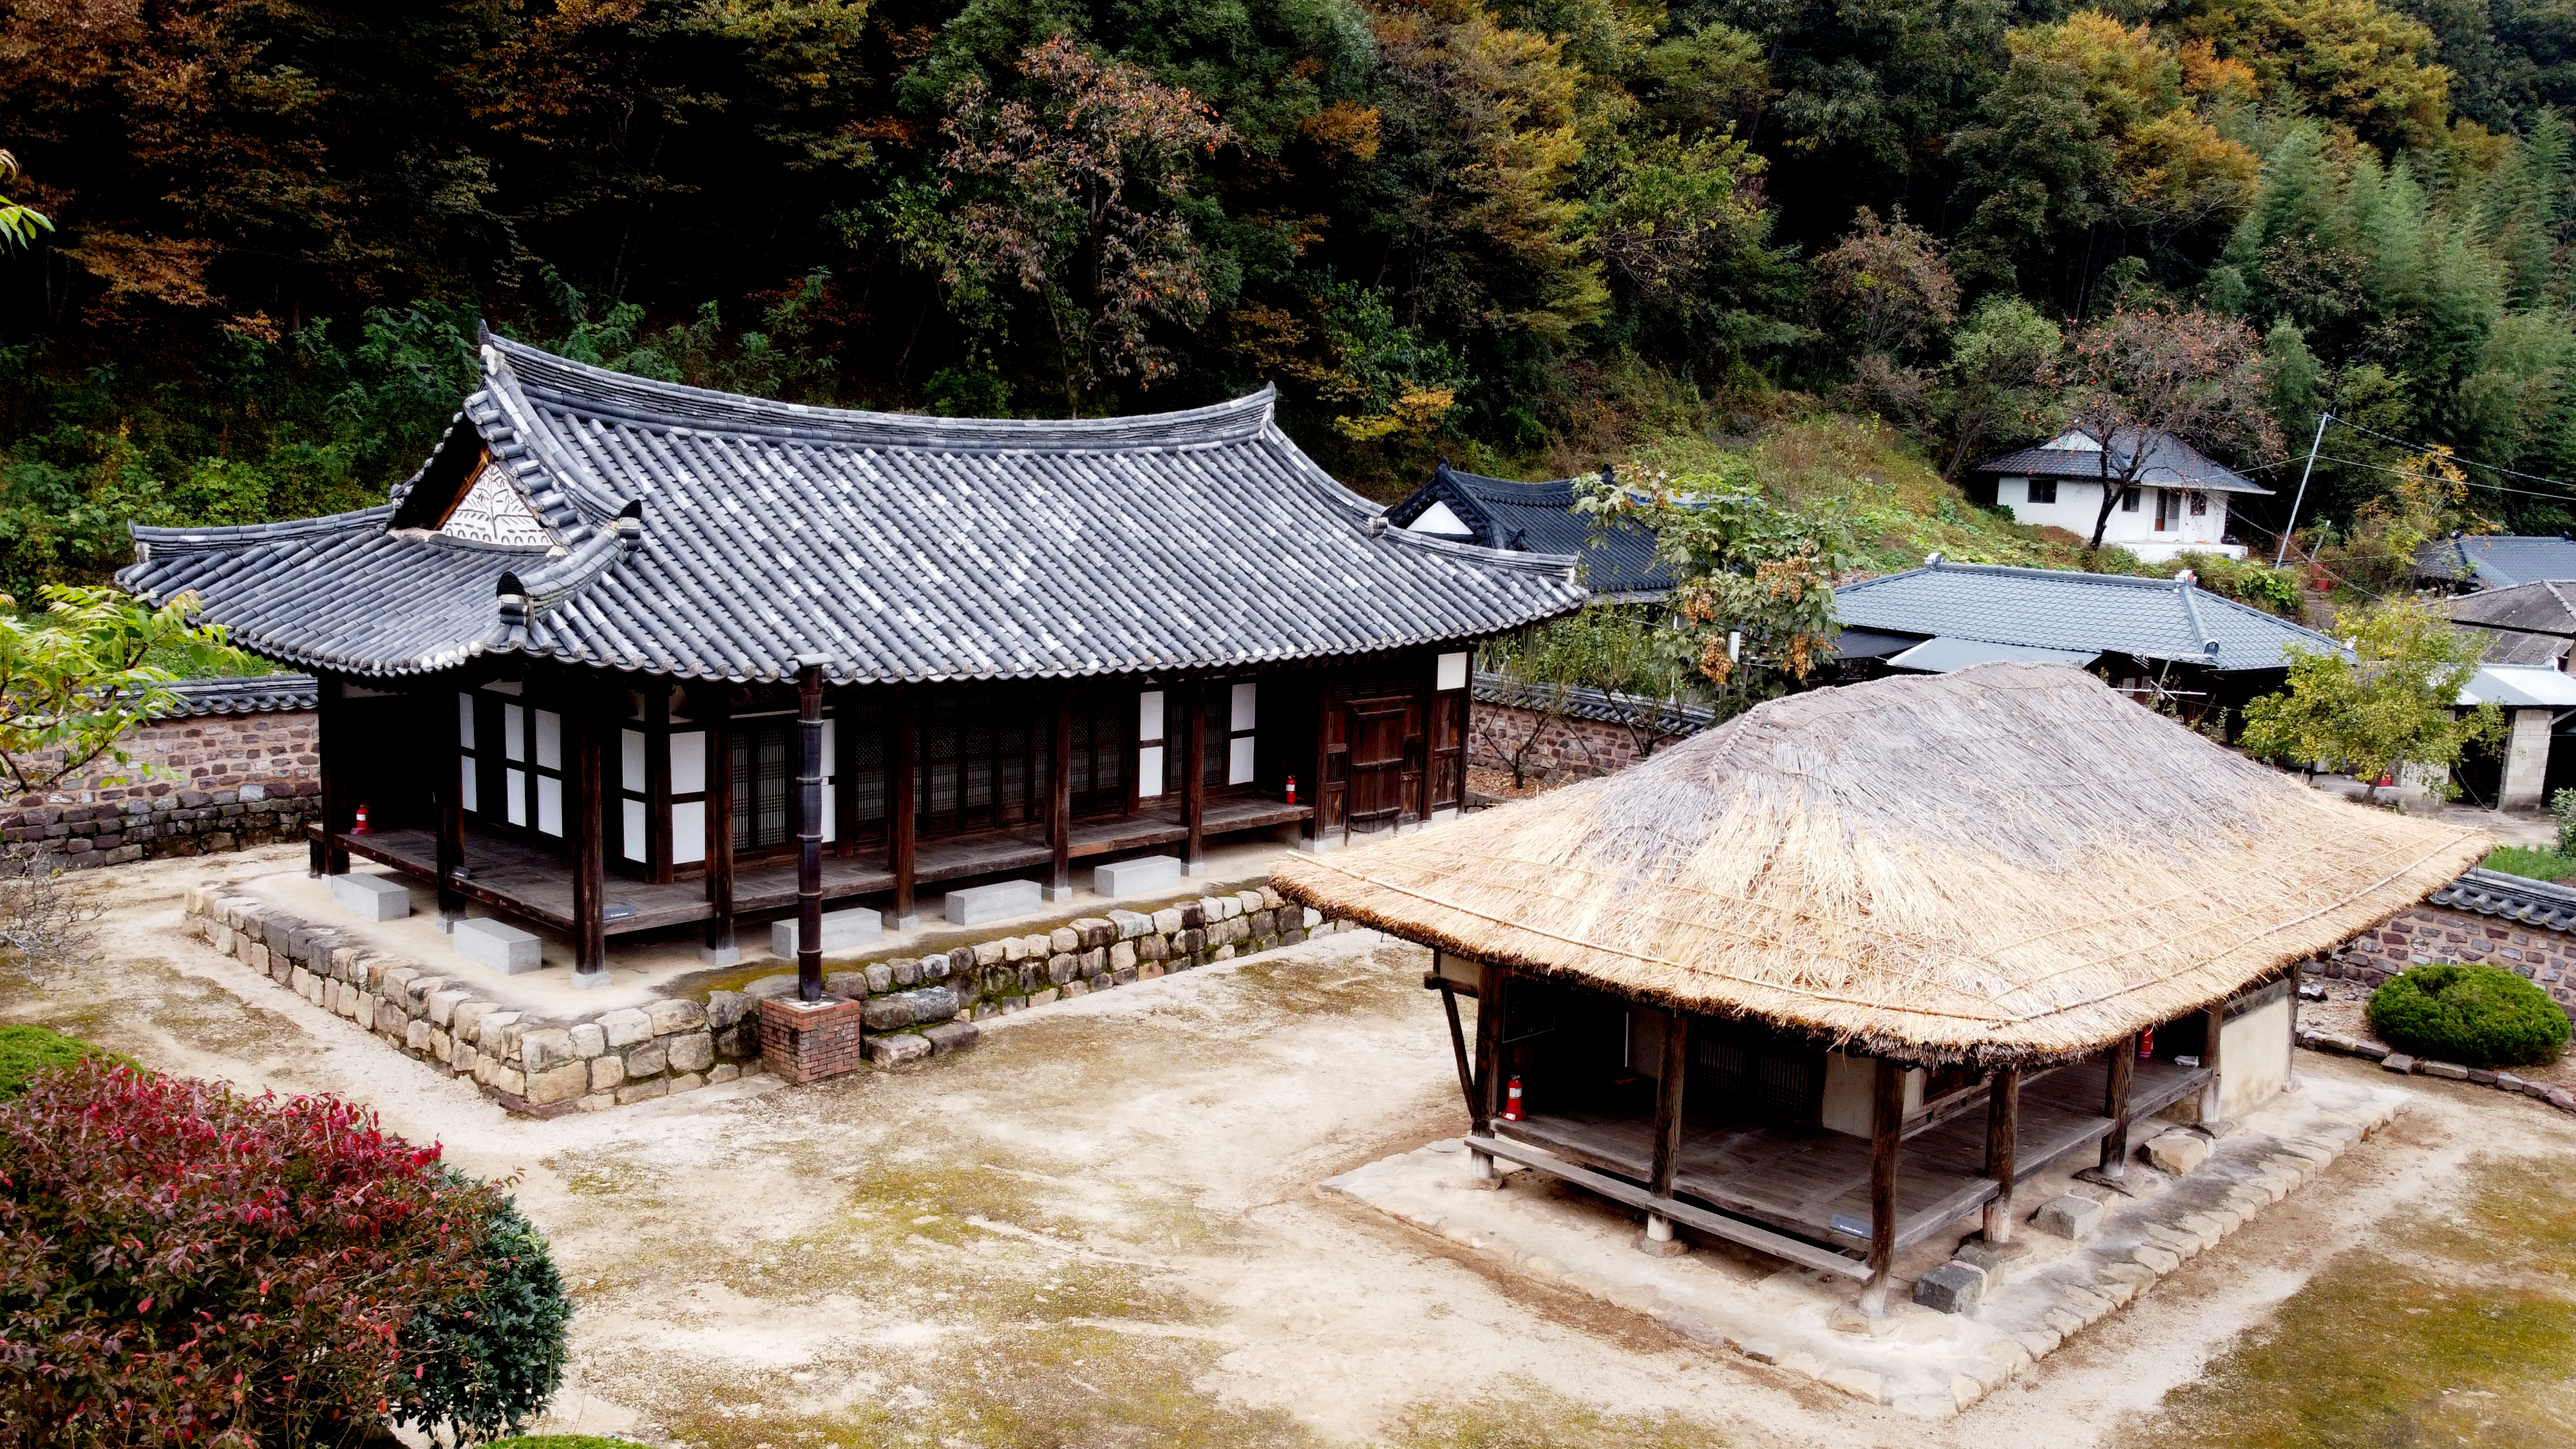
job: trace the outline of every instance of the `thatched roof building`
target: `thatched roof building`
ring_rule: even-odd
[[[1866,1283],[1864,1309],[1882,1308],[1895,1255],[1982,1211],[1989,1244],[2010,1240],[2015,1183],[2081,1152],[2099,1151],[2098,1182],[2125,1184],[2131,1123],[2170,1112],[2213,1126],[2263,1101],[2287,1082],[2296,1019],[2287,968],[2446,886],[2490,847],[2485,833],[2351,804],[2235,754],[2065,665],[1988,663],[1937,677],[1887,680],[1777,700],[1618,775],[1342,855],[1281,861],[1273,876],[1285,895],[1436,948],[1430,987],[1478,999],[1472,1054],[1456,1010],[1449,1017],[1477,1164],[1506,1157],[1645,1212],[1647,1251],[1678,1250],[1677,1225]]]
[[[1993,663],[1946,676],[1874,683],[1780,699],[1623,773],[1361,851],[1283,862],[1275,878],[1284,894],[1414,940],[1541,975],[1568,977],[1647,1004],[1764,1019],[1914,1062],[2026,1062],[2079,1055],[2214,999],[2346,938],[2450,882],[2490,848],[2484,833],[2357,805],[2318,791],[2171,723],[2073,668]]]

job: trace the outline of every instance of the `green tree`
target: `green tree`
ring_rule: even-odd
[[[2048,365],[2047,376],[2060,391],[2072,428],[2099,448],[2103,488],[2089,547],[2099,551],[2110,515],[2125,489],[2136,486],[2166,436],[2205,450],[2234,450],[2263,457],[2279,452],[2279,431],[2268,409],[2262,352],[2251,330],[2239,321],[2203,311],[2159,309],[2119,310],[2082,330]]]
[[[1940,371],[1939,411],[1951,434],[1943,476],[1953,480],[1992,445],[2025,436],[2048,426],[2053,398],[2043,378],[2063,342],[2059,328],[2019,297],[1999,296],[1982,301],[1950,336],[1950,362]]]
[[[2457,794],[2446,778],[2467,749],[2502,737],[2502,714],[2492,702],[2464,712],[2455,705],[2460,691],[2475,673],[2482,653],[2478,640],[2451,627],[2437,604],[2397,597],[2337,613],[2337,632],[2349,638],[2351,652],[2290,648],[2286,691],[2250,702],[2239,746],[2257,756],[2341,766],[2368,783],[2366,798],[2375,798],[2380,780],[2405,769],[2443,777],[2442,798]]]
[[[52,230],[53,224],[47,215],[0,195],[0,239],[22,247],[32,245],[38,230]],[[0,149],[0,181],[19,175],[15,157],[5,149]]]
[[[156,609],[114,589],[47,586],[45,613],[32,619],[14,612],[14,603],[0,601],[9,611],[0,613],[0,775],[13,795],[40,794],[104,761],[120,767],[133,762],[121,741],[136,725],[177,705],[169,685],[179,676],[163,661],[184,662],[197,674],[246,662],[225,640],[222,627],[199,621],[195,596],[185,594]]]

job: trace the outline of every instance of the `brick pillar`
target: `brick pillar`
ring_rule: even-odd
[[[764,1069],[792,1084],[803,1084],[856,1070],[863,1064],[860,1029],[863,1006],[861,1002],[835,999],[809,1004],[774,997],[760,1000],[760,1040]]]

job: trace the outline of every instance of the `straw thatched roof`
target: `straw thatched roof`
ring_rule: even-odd
[[[1283,894],[1417,942],[1651,1003],[1810,1030],[1865,1052],[1924,1061],[2030,1062],[2080,1054],[2202,1006],[2344,940],[2451,881],[2491,846],[2485,833],[2345,802],[2232,752],[2064,666],[1995,662],[1939,677],[1893,679],[1779,699],[1624,772],[1361,849],[1282,861],[1273,877]]]

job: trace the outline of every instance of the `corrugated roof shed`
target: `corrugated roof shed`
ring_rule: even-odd
[[[1412,529],[1437,505],[1445,505],[1473,542],[1489,548],[1546,554],[1575,554],[1581,561],[1585,581],[1597,595],[1659,595],[1672,587],[1670,572],[1656,562],[1654,536],[1633,521],[1619,519],[1599,538],[1593,537],[1591,519],[1573,512],[1575,479],[1519,483],[1466,473],[1442,460],[1425,486],[1387,512],[1397,527]]]
[[[1505,553],[1383,528],[1376,508],[1323,473],[1276,426],[1271,391],[1184,413],[1073,421],[949,419],[807,407],[717,393],[608,372],[493,337],[482,346],[484,378],[432,459],[383,506],[327,517],[236,528],[134,528],[138,558],[119,581],[154,601],[194,588],[242,647],[304,667],[380,676],[448,669],[477,654],[514,653],[684,677],[779,680],[819,653],[834,683],[1072,676],[1324,657],[1470,639],[1562,613],[1582,602],[1565,555]]]
[[[1986,565],[1936,562],[1926,567],[1840,586],[1836,591],[1837,615],[1848,628],[2202,664],[2224,671],[2280,668],[2288,645],[2323,651],[2341,647],[2322,634],[2218,595],[2171,580]]]
[[[2465,594],[2451,601],[2449,615],[2454,624],[2479,629],[2489,641],[2483,657],[2488,663],[2558,665],[2576,638],[2576,582],[2543,581]]]

